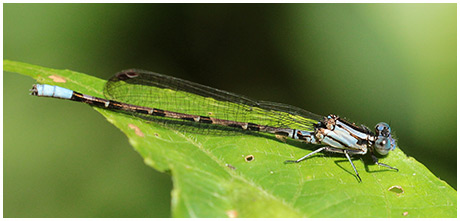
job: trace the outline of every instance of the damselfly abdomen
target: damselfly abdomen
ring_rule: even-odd
[[[37,84],[33,86],[31,94],[36,96],[51,97],[77,101],[104,108],[130,113],[148,120],[161,118],[172,119],[182,122],[190,122],[197,125],[214,125],[246,131],[254,131],[279,135],[321,146],[320,148],[297,160],[285,161],[297,163],[318,152],[325,151],[344,154],[351,164],[359,181],[360,177],[349,155],[363,155],[370,153],[374,162],[379,165],[396,170],[395,168],[379,162],[375,154],[385,155],[396,147],[396,142],[392,137],[389,125],[383,122],[376,125],[374,132],[364,126],[357,126],[333,114],[323,117],[311,113],[300,108],[284,104],[262,101],[257,101],[232,93],[173,77],[147,71],[133,69],[120,72],[109,79],[104,88],[105,99],[83,94],[64,88],[56,86]]]

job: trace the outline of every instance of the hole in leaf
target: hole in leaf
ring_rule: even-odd
[[[248,155],[245,157],[245,161],[248,162],[250,162],[254,160],[254,156],[252,155]]]
[[[401,195],[400,194],[404,193],[404,191],[402,187],[400,186],[395,185],[395,186],[390,187],[388,190],[397,194],[397,195]]]
[[[408,214],[407,210],[406,212],[403,212],[403,216],[407,216]]]

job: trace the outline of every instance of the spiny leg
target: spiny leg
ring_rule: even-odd
[[[359,182],[362,182],[362,180],[359,175],[348,153],[348,150],[338,149],[340,148],[335,148],[328,146],[324,146],[312,152],[297,160],[286,160],[285,163],[298,163],[314,154],[322,151],[325,150],[330,152],[341,153],[345,154],[345,155],[354,169],[355,173],[359,180]]]
[[[322,150],[326,149],[326,147],[322,147],[308,154],[297,160],[287,160],[283,163],[298,163],[314,154],[322,151]]]
[[[394,167],[392,167],[388,165],[383,163],[379,163],[378,160],[379,159],[375,156],[371,154],[373,160],[376,165],[377,163],[377,165],[386,167],[390,169],[394,169],[394,170],[398,171],[400,170]]]
[[[353,168],[357,177],[358,177],[360,183],[361,182],[362,182],[361,178],[360,178],[359,174],[356,169],[355,166],[352,161],[349,155],[347,150],[344,150],[343,152],[349,161]]]

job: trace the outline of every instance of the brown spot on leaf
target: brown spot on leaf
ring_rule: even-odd
[[[52,75],[48,77],[54,81],[54,82],[61,83],[65,83],[66,81],[67,80],[63,77],[58,75]]]
[[[275,133],[275,138],[276,138],[282,142],[286,143],[286,139],[287,137],[282,135],[276,134]]]
[[[128,126],[135,131],[136,135],[141,136],[139,137],[144,137],[144,135],[140,129],[135,125],[133,124],[129,124]]]
[[[238,212],[235,210],[230,210],[226,211],[226,213],[229,218],[237,218],[238,216]]]
[[[229,164],[225,164],[227,167],[233,170],[237,169],[233,166],[234,165]]]

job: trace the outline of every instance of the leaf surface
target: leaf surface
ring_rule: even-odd
[[[250,136],[246,134],[227,136],[182,132],[170,127],[125,114],[99,108],[94,108],[125,134],[134,148],[143,158],[146,164],[159,171],[171,173],[174,187],[172,191],[172,216],[177,217],[456,217],[456,191],[446,183],[435,176],[424,166],[412,158],[407,156],[398,148],[379,161],[398,168],[398,172],[374,165],[366,157],[353,159],[363,181],[359,184],[347,159],[339,155],[319,154],[298,164],[284,164],[284,160],[297,159],[309,153],[317,147],[290,140],[284,142],[269,135]],[[30,76],[38,82],[65,87],[85,94],[101,97],[105,81],[85,74],[67,70],[58,70],[12,61],[4,60],[4,71],[18,73]],[[252,160],[247,160],[247,156],[252,156]]]

